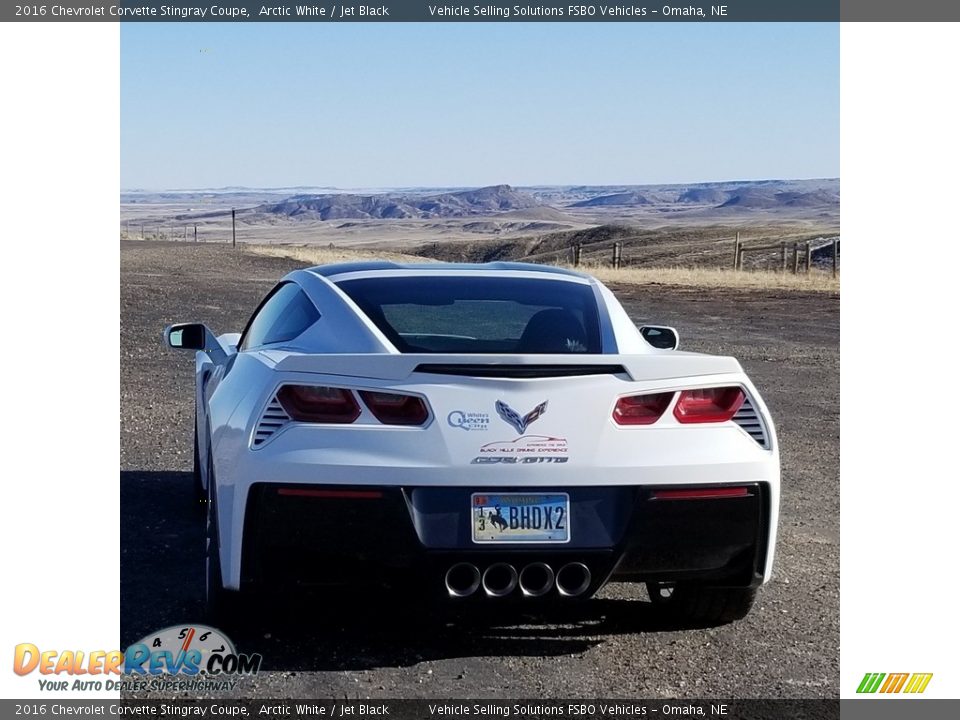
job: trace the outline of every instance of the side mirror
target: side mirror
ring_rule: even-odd
[[[666,326],[642,326],[639,330],[641,335],[648,344],[657,349],[670,350],[676,350],[679,346],[679,336],[677,332],[674,328]]]
[[[169,347],[176,349],[197,350],[203,351],[206,347],[206,341],[207,329],[205,325],[198,323],[182,323],[172,325],[166,328],[164,332],[164,338]]]
[[[201,323],[179,323],[167,327],[164,331],[164,339],[167,345],[171,348],[206,352],[215,364],[223,364],[229,355],[218,339],[208,327]]]

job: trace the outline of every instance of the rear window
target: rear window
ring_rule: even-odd
[[[337,284],[400,350],[406,353],[601,353],[598,315],[593,290],[589,285],[548,279],[422,275],[413,277],[388,277],[346,280]]]

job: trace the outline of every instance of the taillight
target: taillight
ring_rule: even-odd
[[[293,420],[303,422],[348,424],[353,422],[361,415],[361,410],[352,392],[345,389],[322,386],[294,385],[284,385],[276,395],[283,408]]]
[[[667,409],[673,397],[673,392],[660,393],[622,397],[618,400],[613,412],[613,418],[618,425],[650,425],[657,421]]]
[[[368,391],[359,391],[364,402],[376,418],[383,424],[396,425],[423,425],[429,417],[427,406],[420,397],[410,395]]]
[[[724,422],[732,419],[745,400],[745,395],[742,389],[734,386],[730,387],[707,388],[682,391],[674,408],[674,415],[680,423],[709,423]]]

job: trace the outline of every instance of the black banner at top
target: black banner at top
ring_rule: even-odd
[[[950,0],[759,0],[714,0],[710,2],[673,3],[663,4],[643,0],[594,2],[587,0],[540,1],[492,0],[473,1],[397,0],[358,2],[351,0],[304,0],[300,2],[269,2],[185,0],[61,0],[28,4],[3,4],[0,8],[0,21],[154,22],[627,22],[759,22],[914,21],[960,20],[960,4]]]
[[[304,0],[300,2],[267,2],[188,0],[61,0],[28,4],[3,4],[0,8],[0,21],[107,22],[527,22],[734,22],[951,21],[960,20],[960,4],[951,0],[793,0],[719,0],[664,4],[642,0],[593,2],[589,0],[546,0],[541,2],[508,0],[453,1],[433,0],[395,0],[360,2],[349,0]]]

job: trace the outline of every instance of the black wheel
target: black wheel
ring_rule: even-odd
[[[756,589],[748,588],[715,588],[690,584],[646,583],[651,601],[660,612],[672,619],[698,626],[712,626],[726,624],[742,619],[751,611],[756,595]]]
[[[206,509],[207,494],[203,487],[202,477],[200,465],[199,443],[197,425],[195,421],[193,448],[193,494],[198,513]]]
[[[219,539],[217,528],[215,485],[211,474],[209,498],[207,505],[205,613],[209,622],[217,627],[226,629],[234,626],[242,614],[243,595],[240,591],[224,589],[221,569]]]

